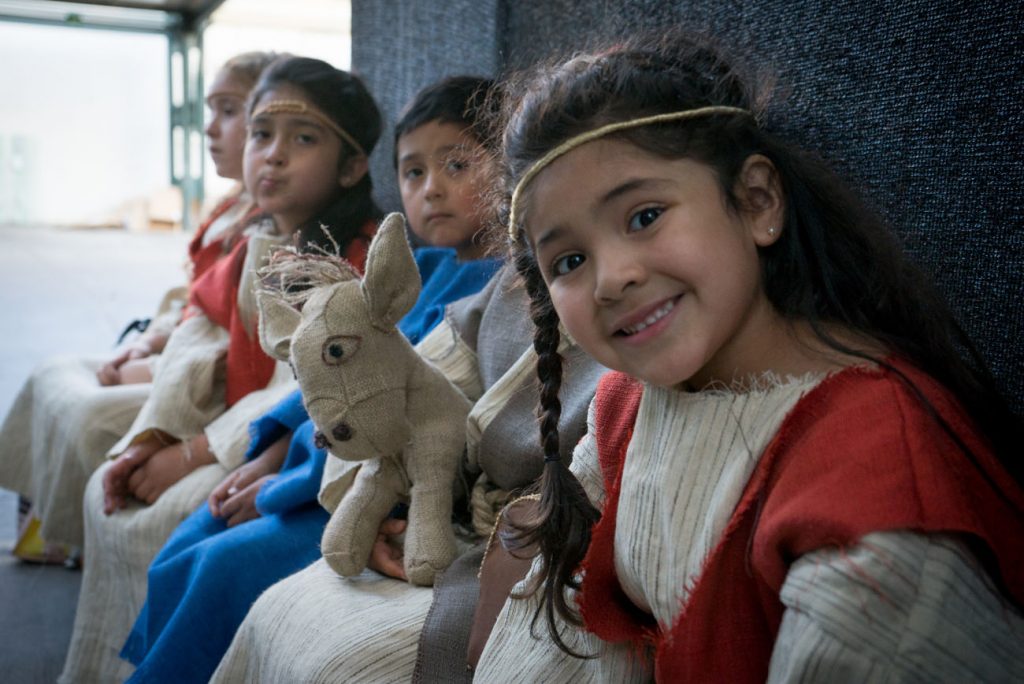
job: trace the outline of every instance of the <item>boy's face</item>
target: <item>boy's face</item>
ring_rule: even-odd
[[[403,205],[412,231],[422,240],[433,246],[454,248],[462,260],[480,258],[483,249],[472,241],[473,236],[480,230],[484,210],[480,195],[486,182],[485,163],[480,144],[458,124],[430,121],[401,136],[397,143],[398,179]]]

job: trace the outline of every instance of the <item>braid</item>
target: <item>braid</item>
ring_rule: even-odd
[[[542,600],[534,616],[534,625],[543,611],[550,635],[563,651],[577,657],[593,657],[575,653],[562,639],[557,629],[556,615],[572,625],[581,625],[581,618],[566,599],[565,586],[577,590],[579,582],[575,575],[589,545],[592,525],[599,519],[599,512],[590,502],[582,486],[561,460],[558,426],[561,413],[561,403],[558,395],[562,378],[562,358],[558,351],[560,339],[559,320],[536,263],[528,249],[522,248],[515,257],[516,267],[522,278],[531,301],[531,317],[535,327],[534,348],[538,355],[537,372],[540,388],[539,420],[541,441],[545,463],[539,486],[540,498],[536,515],[512,532],[502,534],[502,541],[508,548],[521,549],[536,544],[542,561],[541,568],[528,592],[542,591]]]

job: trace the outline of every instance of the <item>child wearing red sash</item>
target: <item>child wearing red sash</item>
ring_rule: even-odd
[[[1024,674],[1024,564],[1019,422],[1001,398],[984,364],[940,297],[903,255],[890,233],[823,164],[793,145],[762,116],[765,100],[738,67],[702,41],[671,33],[582,56],[513,85],[504,142],[511,187],[509,238],[533,305],[542,445],[546,462],[535,515],[505,541],[539,545],[527,599],[507,602],[476,670],[481,681],[495,681],[511,670],[523,681],[729,681],[1018,681]],[[603,379],[570,469],[558,456],[561,329],[596,360],[615,371]],[[546,621],[551,638],[534,638]]]

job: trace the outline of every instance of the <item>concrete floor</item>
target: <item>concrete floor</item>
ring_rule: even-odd
[[[54,354],[102,354],[111,350],[118,334],[131,319],[150,316],[166,289],[182,283],[187,236],[176,233],[129,233],[117,230],[73,230],[34,226],[28,227],[0,226],[0,416],[5,415],[18,391],[34,366]],[[16,494],[0,489],[0,681],[22,684],[53,683],[63,666],[80,585],[80,572],[52,566],[22,564],[9,553],[16,537]]]

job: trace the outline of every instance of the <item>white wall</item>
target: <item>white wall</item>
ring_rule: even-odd
[[[221,65],[235,54],[255,50],[266,50],[322,59],[340,69],[350,69],[351,51],[350,18],[351,12],[349,0],[294,0],[286,3],[279,0],[227,0],[212,16],[203,36],[204,64],[204,78],[207,85],[211,83]],[[208,202],[230,190],[231,183],[217,176],[212,163],[207,154],[205,169],[205,190]]]
[[[160,35],[0,22],[0,222],[74,223],[97,220],[129,199],[145,196],[169,185],[168,157],[167,41]],[[11,152],[16,148],[24,151],[19,156]]]

